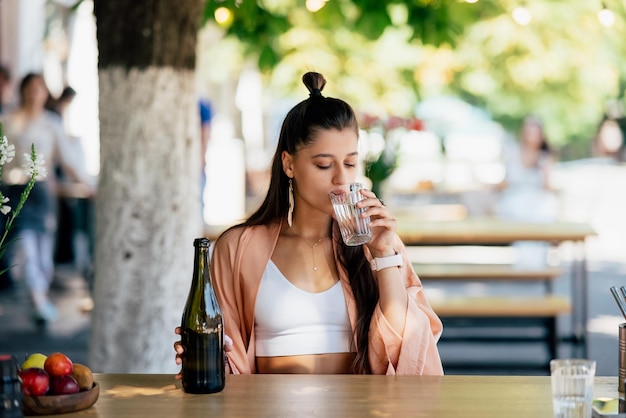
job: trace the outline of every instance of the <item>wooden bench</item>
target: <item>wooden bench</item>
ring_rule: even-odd
[[[455,263],[412,263],[414,269],[421,280],[499,280],[532,281],[543,281],[552,280],[558,277],[562,274],[562,270],[558,267],[549,266],[541,269],[533,269],[529,270],[516,268],[515,266],[508,264],[477,264]]]
[[[547,349],[547,361],[543,361],[534,366],[549,371],[549,360],[557,357],[558,341],[557,320],[559,316],[571,313],[572,305],[568,298],[552,295],[552,282],[562,274],[561,268],[549,266],[541,269],[524,270],[508,264],[413,263],[414,269],[422,281],[463,282],[483,281],[492,283],[502,281],[526,283],[541,282],[545,283],[547,289],[541,295],[533,296],[500,295],[496,296],[452,296],[431,298],[430,303],[444,324],[443,342],[482,343],[541,342]],[[509,330],[522,328],[539,328],[543,331],[538,334],[516,333]],[[453,367],[462,365],[466,368],[483,368],[487,366],[496,366],[491,362],[482,365],[460,363]],[[508,336],[498,330],[509,329]],[[511,362],[521,367],[531,367]]]

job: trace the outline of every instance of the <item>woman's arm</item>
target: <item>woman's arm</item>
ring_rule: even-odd
[[[407,309],[407,299],[408,295],[403,279],[402,279],[400,266],[391,266],[375,272],[375,276],[378,284],[379,296],[379,303],[381,311],[391,326],[398,334],[402,334],[404,328]],[[391,254],[383,255],[383,258],[396,255],[398,251],[393,251]]]
[[[379,292],[379,300],[370,324],[369,345],[369,360],[373,372],[379,374],[442,374],[443,370],[436,344],[442,329],[441,322],[430,306],[422,291],[422,284],[414,271],[406,253],[404,245],[396,233],[397,222],[388,209],[371,191],[363,190],[366,199],[358,203],[362,207],[367,207],[366,214],[371,216],[372,240],[365,245],[365,254],[369,261],[400,254],[402,258],[402,266],[392,266],[375,271]]]
[[[404,296],[404,302],[403,309],[384,310],[382,294],[371,321],[369,339],[369,359],[373,374],[442,375],[443,369],[436,344],[442,332],[442,323],[429,304],[423,292],[422,284],[413,269],[402,242],[397,237],[397,247],[404,260],[403,267],[394,267],[395,273],[382,279],[398,280],[393,285],[392,292],[399,292],[396,285],[400,282]],[[402,329],[398,330],[398,323],[403,323]]]
[[[366,208],[364,216],[370,216],[370,227],[372,231],[372,239],[365,245],[366,255],[371,262],[377,258],[383,263],[393,257],[400,253],[401,242],[397,243],[397,222],[383,202],[372,192],[368,190],[362,190],[365,199],[358,203],[359,207]],[[374,272],[378,285],[380,309],[396,332],[402,333],[404,326],[404,319],[407,307],[407,293],[399,266],[392,266],[384,268],[377,268]]]

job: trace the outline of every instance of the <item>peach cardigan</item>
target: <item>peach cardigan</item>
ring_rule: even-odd
[[[256,373],[254,331],[254,310],[257,293],[263,273],[276,245],[281,228],[281,222],[268,225],[247,227],[237,227],[227,231],[216,241],[213,253],[211,267],[218,298],[224,316],[225,332],[233,341],[233,350],[227,353],[231,372],[237,374]],[[422,284],[412,268],[400,238],[395,248],[402,252],[405,260],[404,267],[401,268],[409,297],[404,330],[400,335],[390,326],[378,305],[375,309],[369,330],[369,360],[373,374],[434,375],[444,374],[436,343],[442,333],[442,323],[430,306],[422,290]],[[357,314],[355,302],[346,272],[342,268],[338,269],[353,330]],[[365,247],[366,257],[371,257]]]

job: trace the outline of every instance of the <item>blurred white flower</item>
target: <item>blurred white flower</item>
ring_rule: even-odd
[[[45,166],[45,160],[43,155],[36,153],[33,146],[31,153],[24,153],[24,163],[23,167],[27,175],[38,180],[45,178],[47,176],[47,172]]]
[[[5,204],[9,202],[9,197],[4,196],[0,191],[0,213],[6,216],[6,221],[4,221],[4,231],[0,233],[0,253],[4,253],[7,245],[6,241],[17,217],[20,213],[37,179],[43,178],[47,175],[43,155],[37,155],[34,144],[32,144],[30,154],[24,153],[25,160],[24,168],[29,177],[29,180],[24,190],[21,194],[16,207],[13,211],[9,205]],[[9,145],[7,138],[3,133],[3,125],[0,121],[0,185],[2,181],[2,173],[4,165],[12,160],[15,155],[15,149],[14,145]],[[0,271],[2,274],[6,269]]]
[[[6,215],[10,212],[11,208],[10,206],[4,204],[9,202],[9,198],[4,196],[0,193],[0,196],[2,196],[2,198],[0,202],[1,204],[0,209],[0,213],[4,214],[2,215]]]
[[[13,144],[8,144],[8,140],[6,136],[2,136],[0,140],[0,167],[12,161],[15,155],[15,148]]]

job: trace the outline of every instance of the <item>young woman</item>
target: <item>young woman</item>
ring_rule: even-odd
[[[320,73],[307,73],[302,78],[311,95],[292,109],[284,120],[272,165],[270,186],[264,202],[244,223],[229,229],[216,241],[211,266],[217,294],[224,315],[225,333],[233,342],[227,347],[228,365],[232,373],[308,373],[443,374],[442,367],[436,344],[442,330],[441,322],[431,308],[396,232],[397,221],[372,191],[362,191],[364,198],[359,204],[371,218],[372,239],[365,245],[350,247],[343,243],[328,194],[333,188],[355,181],[358,171],[358,125],[352,108],[344,101],[321,95],[326,81]],[[176,342],[177,364],[185,348]],[[375,262],[393,265],[377,270]]]
[[[523,120],[520,130],[519,143],[512,144],[504,150],[503,160],[506,172],[504,182],[499,186],[502,190],[496,214],[505,219],[548,222],[556,218],[558,210],[556,198],[550,189],[549,180],[553,160],[552,153],[546,139],[542,123],[537,117],[528,116]]]

